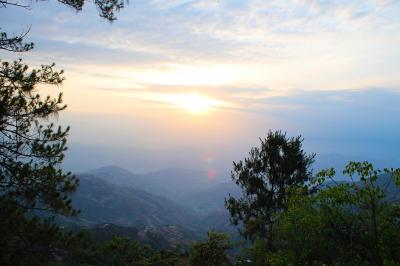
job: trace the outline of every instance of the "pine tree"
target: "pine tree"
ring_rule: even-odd
[[[77,187],[79,182],[71,173],[65,173],[60,168],[66,149],[66,139],[70,128],[58,127],[48,121],[66,108],[62,101],[62,93],[55,97],[42,97],[37,91],[41,85],[48,86],[61,86],[63,79],[63,71],[54,71],[54,65],[43,65],[40,69],[31,69],[20,60],[13,62],[5,62],[0,60],[0,238],[0,265],[43,265],[53,260],[61,259],[72,236],[61,231],[54,221],[55,215],[74,215],[78,212],[72,208],[70,197]],[[9,36],[6,32],[0,31],[0,51],[17,52],[26,52],[34,48],[34,44],[24,41],[29,29],[18,36]],[[95,0],[94,3],[99,11],[99,16],[109,21],[116,20],[115,13],[124,6],[124,0]],[[23,8],[29,8],[32,3],[22,4],[16,1],[0,0],[0,8],[6,8],[12,6]],[[59,2],[80,11],[85,3],[83,0],[59,0]]]
[[[1,244],[1,259],[3,263],[9,263],[31,258],[30,254],[37,258],[45,259],[49,257],[61,235],[57,227],[49,219],[40,219],[45,212],[47,217],[51,214],[73,215],[77,213],[72,209],[69,195],[77,188],[78,180],[69,173],[64,173],[60,168],[66,149],[66,139],[69,128],[56,127],[53,123],[46,122],[51,116],[55,116],[66,107],[62,102],[62,93],[55,98],[47,97],[43,98],[36,91],[38,85],[49,85],[58,86],[63,82],[62,72],[57,72],[53,70],[54,65],[43,66],[39,69],[31,70],[20,60],[12,63],[2,62],[0,68],[0,188]]]
[[[304,186],[311,179],[311,172],[310,167],[314,160],[314,154],[310,155],[306,155],[302,148],[302,140],[300,136],[295,138],[287,138],[285,133],[280,131],[274,132],[269,131],[266,139],[261,140],[261,148],[252,148],[248,158],[237,163],[234,162],[234,167],[232,173],[232,179],[236,184],[242,188],[243,194],[241,198],[236,198],[229,196],[225,201],[225,205],[230,213],[232,223],[236,225],[242,223],[241,234],[248,238],[252,239],[259,238],[268,240],[268,243],[272,243],[272,238],[273,226],[276,221],[276,215],[285,207],[289,197],[291,188]]]

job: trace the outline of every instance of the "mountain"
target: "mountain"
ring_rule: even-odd
[[[141,225],[152,226],[157,227],[169,225],[175,225],[186,229],[191,230],[195,227],[198,221],[196,214],[189,209],[182,206],[164,197],[151,194],[145,191],[128,187],[119,186],[105,181],[92,175],[79,175],[80,185],[72,198],[72,202],[74,207],[81,210],[81,214],[72,221],[85,226],[92,226],[102,223],[111,223],[122,226],[134,227]]]
[[[224,199],[230,194],[236,196],[240,196],[240,190],[234,183],[213,183],[205,176],[205,172],[185,169],[170,169],[144,174],[136,174],[115,166],[107,166],[79,175],[80,185],[73,198],[73,206],[81,210],[81,214],[73,221],[81,225],[93,227],[98,224],[103,224],[107,223],[119,226],[131,227],[146,226],[154,227],[156,231],[163,227],[172,225],[181,230],[187,230],[186,235],[192,231],[203,232],[216,228],[231,231],[229,224],[229,217],[224,206]]]
[[[206,189],[210,189],[219,184],[214,181],[209,179],[206,171],[193,170],[189,169],[165,169],[145,174],[135,174],[116,166],[108,166],[86,172],[86,174],[93,175],[101,179],[114,184],[124,186],[128,186],[137,189],[143,190],[156,195],[167,197],[175,201],[184,203],[187,198],[194,194]]]
[[[118,185],[131,187],[137,189],[144,190],[152,194],[159,195],[164,195],[164,196],[169,194],[169,190],[163,186],[144,175],[136,174],[119,167],[115,166],[107,166],[85,172],[85,174],[92,175],[107,182]]]

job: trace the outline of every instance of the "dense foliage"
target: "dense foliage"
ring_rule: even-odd
[[[173,252],[164,250],[159,251],[154,249],[147,245],[141,245],[127,238],[114,238],[110,240],[93,242],[88,236],[81,236],[71,247],[67,254],[59,264],[62,265],[125,265],[156,266],[166,266],[179,265],[179,262],[183,260],[180,256]]]
[[[192,252],[190,256],[190,265],[197,266],[207,265],[212,266],[216,266],[231,265],[225,252],[232,247],[229,241],[228,235],[222,233],[218,233],[214,231],[208,232],[208,237],[207,241],[193,244],[192,248]]]
[[[373,166],[366,162],[362,163],[350,162],[343,173],[351,178],[351,182],[336,183],[332,181],[327,184],[324,179],[328,178],[332,180],[335,173],[333,169],[321,171],[316,180],[322,187],[315,193],[309,196],[299,189],[291,197],[287,210],[280,214],[275,231],[276,238],[271,249],[265,240],[260,239],[253,245],[253,257],[256,265],[400,265],[400,212],[399,197],[392,197],[384,192],[391,186],[395,186],[400,177],[400,169],[374,170]]]

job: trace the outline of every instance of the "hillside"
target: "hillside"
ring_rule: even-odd
[[[229,222],[229,217],[224,205],[224,198],[231,194],[237,196],[241,192],[233,183],[210,184],[208,180],[203,178],[203,172],[199,171],[176,169],[165,170],[142,175],[132,173],[124,169],[113,166],[109,166],[93,170],[86,174],[79,175],[80,185],[73,197],[73,206],[82,211],[78,217],[68,221],[83,227],[98,228],[94,231],[101,231],[107,235],[107,230],[98,227],[103,224],[111,224],[120,229],[125,227],[131,229],[121,231],[133,234],[130,230],[139,231],[146,227],[146,234],[159,238],[158,233],[163,232],[163,235],[169,235],[166,239],[193,239],[211,229],[216,229],[229,232],[235,231]],[[114,234],[118,235],[122,232],[117,230]],[[159,239],[161,243],[166,241]]]
[[[145,176],[140,174],[136,174],[117,166],[107,166],[95,169],[94,169],[87,172],[84,174],[96,176],[95,177],[107,182],[118,185],[130,187],[137,189],[144,190],[152,194],[165,196],[169,194],[169,190],[165,187]]]
[[[228,195],[230,191],[235,192],[230,183],[218,183],[208,178],[205,171],[186,169],[165,169],[145,174],[135,174],[122,168],[115,166],[108,166],[89,171],[86,174],[92,175],[105,181],[118,185],[130,187],[146,191],[152,194],[166,197],[182,204],[189,205],[191,207],[196,206],[198,201],[201,202],[206,198],[211,197],[213,202],[212,207],[214,208],[216,204],[219,206],[223,205],[224,197]]]
[[[195,225],[197,221],[196,215],[191,210],[180,205],[164,197],[151,194],[143,190],[115,185],[104,181],[92,175],[80,175],[80,185],[73,197],[73,206],[81,210],[81,214],[76,218],[74,218],[74,222],[86,226],[91,226],[102,223],[112,223],[118,225],[129,227],[143,225],[159,227],[159,226],[174,225],[191,230]]]

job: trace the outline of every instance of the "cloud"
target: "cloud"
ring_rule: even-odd
[[[32,11],[17,9],[0,9],[3,29],[16,33],[33,24],[28,38],[36,43],[37,48],[31,53],[10,55],[0,51],[2,58],[21,57],[36,64],[54,62],[68,71],[65,85],[66,97],[73,113],[93,112],[130,112],[132,117],[146,116],[154,109],[162,114],[166,106],[158,104],[165,95],[195,93],[228,103],[230,108],[223,109],[225,116],[231,115],[232,125],[240,120],[234,116],[240,114],[246,129],[258,136],[270,127],[281,127],[311,136],[316,139],[340,140],[351,146],[349,142],[392,143],[386,146],[394,155],[394,142],[398,146],[399,127],[398,108],[400,84],[399,64],[400,52],[400,1],[358,0],[351,1],[337,0],[241,1],[186,0],[132,0],[118,15],[118,20],[111,24],[99,19],[94,7],[88,4],[80,14],[53,2],[34,2]],[[158,96],[158,101],[145,109],[135,108]],[[155,126],[153,138],[163,130]],[[243,131],[240,126],[233,125],[232,130]],[[143,126],[150,122],[143,117]],[[75,118],[79,126],[80,115]]]
[[[126,6],[119,15],[119,20],[111,25],[98,19],[96,11],[89,7],[79,14],[55,4],[45,3],[37,3],[32,12],[23,11],[26,24],[33,23],[32,35],[48,38],[50,40],[81,45],[93,46],[105,49],[117,49],[132,53],[132,61],[139,52],[151,56],[158,54],[160,62],[171,61],[182,63],[249,61],[271,61],[296,55],[295,47],[311,38],[322,38],[329,33],[341,34],[359,31],[370,35],[372,30],[379,30],[392,24],[399,25],[398,18],[393,22],[391,14],[400,8],[396,3],[383,3],[375,1],[309,1],[303,0],[281,1],[202,1],[135,1]],[[22,11],[13,10],[11,14],[21,14]],[[10,14],[7,28],[13,20]]]

